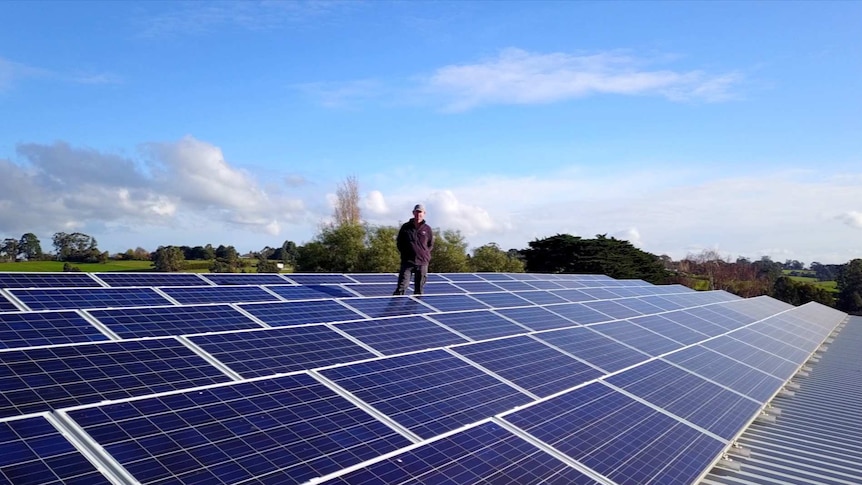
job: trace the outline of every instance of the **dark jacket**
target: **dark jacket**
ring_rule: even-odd
[[[428,265],[430,261],[433,247],[433,233],[431,227],[423,220],[418,227],[414,224],[414,219],[411,219],[401,226],[396,240],[398,249],[400,253],[402,264]]]

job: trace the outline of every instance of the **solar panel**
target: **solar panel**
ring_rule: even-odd
[[[334,298],[353,297],[357,295],[337,285],[304,285],[300,286],[294,285],[272,285],[265,287],[270,291],[276,294],[280,297],[286,300],[330,299]]]
[[[107,336],[76,312],[72,311],[49,311],[41,312],[0,313],[0,348],[13,348],[82,342],[88,342],[109,340]]]
[[[696,316],[685,310],[680,311],[674,311],[663,314],[664,317],[674,322],[711,337],[726,333],[727,330],[720,326]]]
[[[811,343],[806,341],[805,338],[780,328],[762,326],[764,322],[740,329],[732,333],[730,337],[779,355],[800,365],[810,357],[810,351]]]
[[[607,378],[607,382],[689,421],[727,440],[733,439],[761,409],[761,404],[672,365],[657,360],[644,364]]]
[[[661,313],[665,311],[665,310],[642,299],[637,297],[628,297],[615,301],[615,302],[633,310],[640,315],[645,315]]]
[[[421,300],[424,304],[429,306],[440,312],[482,309],[490,308],[487,305],[467,295],[460,294],[448,295],[422,295]]]
[[[485,272],[475,273],[479,278],[488,281],[511,281],[516,280],[510,274],[504,273]]]
[[[138,272],[140,273],[96,273],[95,276],[111,287],[161,286],[191,286],[207,284],[208,282],[203,279],[196,274],[188,273]]]
[[[557,303],[565,303],[569,301],[550,292],[546,291],[532,290],[534,291],[522,291],[517,293],[518,296],[536,305],[543,305]]]
[[[209,305],[156,307],[149,307],[94,310],[85,310],[117,335],[123,338],[154,337],[231,330],[262,328],[259,324],[229,305],[223,304]]]
[[[464,338],[420,316],[405,316],[401,317],[338,324],[337,328],[369,346],[384,354],[388,355],[466,342]]]
[[[0,312],[16,311],[21,310],[17,306],[5,297],[4,295],[0,294]]]
[[[573,328],[537,333],[535,337],[608,372],[613,372],[647,360],[650,356],[613,340],[586,327]]]
[[[639,350],[650,355],[655,356],[678,349],[683,345],[628,321],[616,321],[590,326],[590,329],[603,334]]]
[[[549,305],[545,307],[549,310],[562,316],[576,323],[585,325],[588,324],[612,320],[614,319],[602,313],[585,306],[580,303],[570,303],[564,304]]]
[[[539,485],[555,484],[564,485],[590,485],[599,483],[492,422],[487,422],[405,451],[370,464],[330,480],[322,481],[324,485],[344,485],[390,483],[408,484],[421,483],[444,483],[448,484],[465,483]]]
[[[599,383],[594,383],[508,414],[504,419],[566,455],[619,484],[639,484],[692,483],[725,447],[724,443]]]
[[[520,281],[513,281],[494,281],[494,284],[498,286],[507,291],[526,291],[533,290],[536,288],[527,283]]]
[[[173,304],[151,288],[101,288],[54,288],[32,289],[11,289],[15,296],[31,310],[53,310],[99,308],[165,305]]]
[[[750,318],[746,318],[741,315],[737,314],[738,318],[731,318],[728,314],[717,311],[709,307],[697,307],[686,310],[687,312],[711,323],[720,326],[724,331],[736,329],[754,321]]]
[[[0,273],[0,288],[40,288],[63,287],[100,287],[101,285],[87,273],[73,272],[56,273],[44,272],[9,272],[7,273]]]
[[[570,302],[578,302],[591,301],[596,299],[580,290],[574,289],[567,289],[563,290],[553,290],[553,294],[558,296]]]
[[[528,402],[529,397],[462,360],[442,350],[437,350],[345,365],[319,371],[326,377],[357,396],[363,401],[422,438],[429,438],[477,421]]]
[[[456,346],[452,350],[476,363],[540,397],[545,397],[602,376],[603,373],[534,339],[524,336],[501,339]]]
[[[623,319],[642,315],[642,314],[615,301],[606,300],[604,301],[594,301],[581,303],[582,305],[600,312],[612,318],[609,319]]]
[[[705,347],[744,363],[761,371],[779,378],[784,382],[795,374],[798,370],[800,363],[795,363],[785,359],[779,355],[762,350],[727,336],[721,336],[700,344]]]
[[[650,296],[645,296],[641,297],[642,300],[661,309],[665,311],[671,311],[680,309],[685,308],[685,306],[677,302],[669,300],[658,295],[652,295]]]
[[[410,441],[347,400],[307,375],[290,375],[211,387],[64,411],[136,480],[143,483],[162,483],[169,482],[218,484],[253,483],[302,483],[409,445]]]
[[[199,275],[217,285],[267,285],[288,284],[287,280],[283,278],[278,274],[271,273],[209,273]]]
[[[485,310],[434,314],[427,316],[474,340],[481,340],[525,333],[529,330],[497,314]]]
[[[244,378],[248,378],[299,371],[343,362],[347,362],[375,357],[375,354],[328,327],[323,325],[307,325],[301,327],[279,328],[254,331],[228,332],[187,337],[193,342]]]
[[[341,274],[311,273],[291,273],[282,275],[286,278],[291,281],[301,285],[339,284],[346,283],[355,283],[353,279]]]
[[[766,403],[783,384],[782,380],[727,357],[699,346],[694,346],[672,353],[662,358],[694,373],[748,396],[760,403]]]
[[[582,292],[598,300],[605,300],[618,298],[620,297],[609,289],[600,287],[588,287],[580,290]]]
[[[481,277],[472,273],[440,273],[440,275],[450,281],[456,282],[477,281],[486,281]]]
[[[181,304],[224,303],[251,302],[266,301],[281,301],[278,297],[258,286],[199,286],[197,287],[169,287],[161,288],[162,291]]]
[[[68,484],[109,485],[113,483],[104,475],[52,424],[44,414],[29,417],[0,420],[0,483],[9,484]]]
[[[385,317],[427,313],[434,310],[428,307],[411,298],[403,296],[397,296],[393,297],[351,298],[343,298],[342,302],[371,318],[380,318]]]
[[[530,306],[534,304],[512,293],[498,292],[500,293],[479,293],[471,295],[475,298],[485,303],[493,308],[516,307],[523,306]]]
[[[464,293],[465,291],[451,283],[447,282],[429,282],[424,286],[423,291],[424,294],[455,294]]]
[[[298,301],[267,303],[251,303],[238,305],[245,311],[271,326],[280,326],[301,325],[318,323],[355,320],[364,318],[363,316],[333,300],[314,300],[310,301]]]
[[[534,331],[571,327],[577,324],[565,318],[542,307],[525,307],[521,308],[515,308],[494,310],[494,311]]]
[[[528,284],[538,289],[546,290],[559,289],[564,288],[556,282],[552,281],[542,280],[529,280]]]
[[[649,315],[628,320],[633,323],[649,330],[686,345],[688,345],[699,342],[708,337],[706,335],[690,328],[679,324],[668,319],[661,315]]]
[[[393,273],[353,273],[345,275],[360,283],[386,283],[394,290],[395,285],[397,282],[398,275]]]
[[[173,338],[72,345],[0,351],[0,386],[3,390],[0,400],[0,417],[40,412],[71,406],[227,381],[228,376]]]
[[[358,283],[354,284],[344,284],[343,287],[352,291],[362,296],[387,296],[392,295],[395,288],[395,285],[391,283]]]
[[[490,282],[484,281],[471,281],[467,282],[458,282],[454,284],[462,290],[459,291],[465,291],[470,293],[493,292],[500,292],[501,288],[495,284]]]

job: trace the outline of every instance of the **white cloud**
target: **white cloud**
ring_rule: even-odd
[[[362,208],[373,216],[388,215],[390,211],[383,195],[380,191],[374,190],[369,192],[364,201]]]
[[[835,217],[841,221],[845,224],[854,228],[862,229],[862,212],[856,211],[849,211],[839,215]]]
[[[587,55],[575,55],[563,53],[537,54],[514,48],[502,50],[498,57],[477,63],[446,66],[438,69],[426,80],[427,88],[449,99],[446,108],[452,111],[463,111],[485,104],[543,104],[598,94],[643,95],[661,95],[673,100],[698,99],[709,101],[725,100],[731,96],[731,88],[742,79],[737,73],[711,75],[698,71],[644,70],[640,65],[645,62],[616,52]]]

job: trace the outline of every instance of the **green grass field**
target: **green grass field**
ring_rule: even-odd
[[[154,270],[150,261],[131,261],[111,260],[105,263],[71,263],[83,272],[150,272]],[[55,261],[28,261],[24,262],[0,262],[0,272],[63,272],[64,263]],[[212,261],[187,261],[183,272],[208,273]],[[245,266],[244,271],[249,272],[255,272],[255,262],[249,266]]]

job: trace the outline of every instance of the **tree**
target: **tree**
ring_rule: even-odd
[[[794,281],[789,276],[781,276],[775,282],[770,296],[779,300],[798,306],[812,301],[829,306],[834,306],[834,299],[831,293],[824,289],[808,283]]]
[[[469,266],[467,254],[467,244],[462,234],[457,230],[442,230],[437,229],[435,233],[434,246],[432,250],[432,254],[431,261],[429,265],[429,272],[434,272],[438,273],[447,272],[465,272],[469,271]]]
[[[566,234],[559,234],[548,238],[533,241],[529,243],[530,248],[523,250],[522,253],[526,259],[526,269],[531,272],[560,273],[602,274],[619,279],[627,279],[638,278],[656,284],[664,283],[668,276],[659,257],[636,248],[627,241],[609,238],[604,235],[597,235],[595,239],[584,239]]]
[[[858,314],[862,313],[862,259],[854,259],[844,266],[839,272],[837,279],[838,296],[837,301],[837,308],[848,313]]]
[[[375,226],[366,228],[366,247],[360,260],[358,270],[366,272],[383,272],[385,273],[398,271],[400,263],[400,256],[397,249],[396,243],[396,239],[398,228],[391,226]]]
[[[3,243],[2,247],[0,247],[0,258],[8,262],[16,262],[19,251],[19,240],[12,238],[6,238]]]
[[[293,241],[285,240],[280,248],[275,249],[271,257],[273,259],[281,260],[287,268],[295,268],[297,264],[297,260],[298,250],[297,246]]]
[[[32,233],[25,233],[21,238],[18,244],[18,254],[22,256],[29,261],[34,261],[42,259],[43,255],[40,242],[37,236]]]
[[[220,245],[215,251],[215,259],[209,268],[212,273],[233,273],[240,272],[242,267],[242,263],[236,250],[233,246],[228,246]]]
[[[179,247],[171,246],[161,246],[151,255],[152,265],[157,271],[164,272],[174,272],[181,271],[185,266],[185,257],[183,252]]]
[[[299,250],[297,265],[297,271],[350,272],[359,271],[361,259],[365,250],[365,229],[362,225],[354,224],[344,224],[339,226],[333,225],[326,225],[321,228],[321,232],[309,243]]]
[[[357,225],[361,224],[361,216],[359,204],[360,200],[359,193],[359,185],[355,176],[348,176],[338,187],[336,193],[336,203],[334,211],[334,223],[336,226],[347,225]]]
[[[59,261],[79,262],[99,262],[102,257],[101,253],[98,249],[96,239],[86,234],[76,232],[69,234],[62,232],[58,232],[53,235],[52,241],[56,251],[56,256]]]
[[[257,273],[279,273],[280,271],[276,262],[271,260],[261,258],[257,264]]]
[[[524,272],[524,263],[520,259],[513,257],[508,253],[499,248],[497,244],[493,242],[474,249],[472,257],[469,258],[470,267],[472,272]]]

